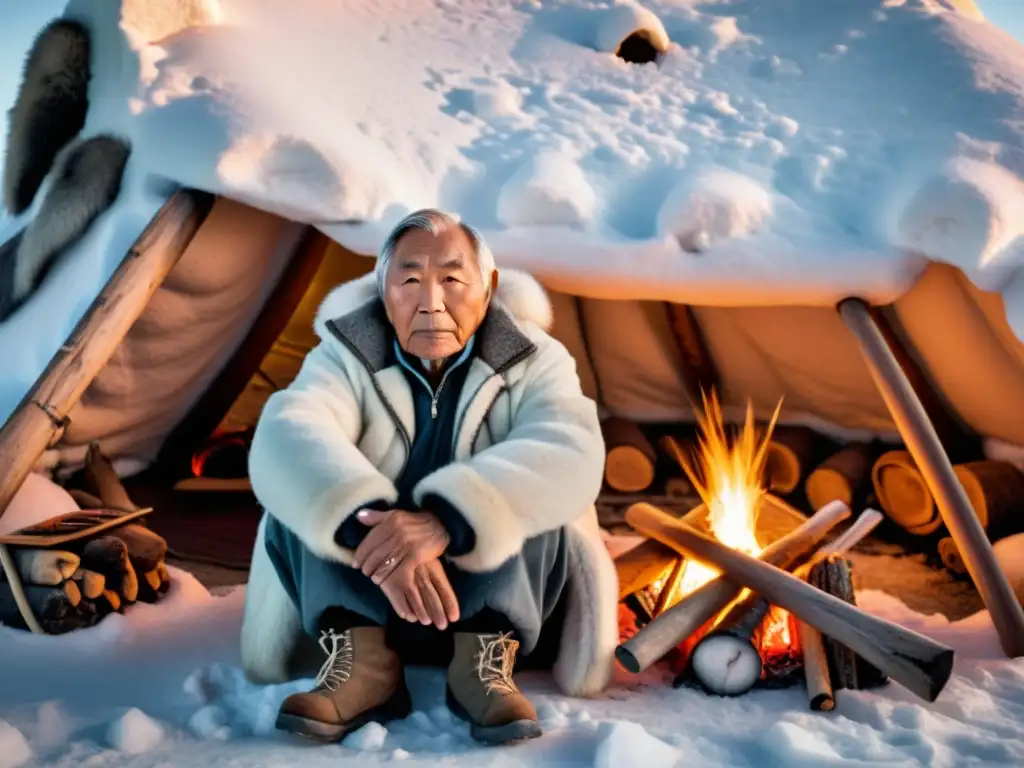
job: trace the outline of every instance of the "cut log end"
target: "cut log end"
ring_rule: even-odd
[[[834,696],[830,693],[823,692],[816,695],[810,699],[810,709],[814,711],[833,711],[836,705]]]
[[[616,416],[602,422],[602,432],[606,447],[605,481],[612,489],[626,493],[643,491],[651,485],[655,476],[657,456],[653,447],[638,425],[628,420]]]
[[[883,509],[892,520],[907,531],[916,535],[930,535],[943,525],[932,494],[909,451],[896,450],[885,453],[875,462],[872,472],[873,489]]]
[[[750,691],[760,678],[762,670],[762,660],[756,648],[746,639],[727,634],[712,633],[705,637],[694,650],[691,657],[691,668],[695,677],[705,689],[712,693],[725,696],[735,696]]]

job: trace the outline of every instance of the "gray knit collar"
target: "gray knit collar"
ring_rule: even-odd
[[[385,312],[383,302],[375,298],[344,315],[326,322],[327,328],[362,360],[371,373],[376,373],[390,366],[393,362],[392,348],[394,332]],[[537,346],[519,329],[509,312],[499,304],[492,302],[476,335],[476,356],[497,372],[502,372],[534,352]]]

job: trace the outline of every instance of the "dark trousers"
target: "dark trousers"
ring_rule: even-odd
[[[316,638],[327,627],[339,632],[354,626],[386,626],[389,645],[399,651],[406,663],[443,663],[450,654],[453,632],[491,633],[513,631],[525,656],[534,656],[539,665],[545,665],[559,634],[568,574],[569,549],[566,530],[558,529],[527,540],[521,552],[490,573],[465,572],[446,560],[442,561],[459,603],[461,620],[444,631],[399,619],[381,589],[359,570],[315,556],[291,530],[268,514],[265,533],[266,549],[280,580],[298,610],[306,633]]]

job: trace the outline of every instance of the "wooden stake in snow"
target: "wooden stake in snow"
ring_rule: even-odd
[[[813,587],[791,574],[730,548],[666,515],[647,515],[645,532],[669,545],[721,570],[734,585],[747,587],[829,636],[842,637],[844,644],[915,694],[928,701],[934,701],[942,691],[952,671],[954,654],[953,649],[917,633],[862,611],[856,607]]]
[[[120,342],[147,305],[150,298],[182,255],[211,208],[214,198],[204,192],[179,191],[167,201],[141,235],[104,288],[22,402],[0,430],[0,518],[39,457],[66,426],[69,412],[93,379],[113,355]]]
[[[617,648],[616,657],[627,670],[634,673],[641,672],[696,632],[738,597],[742,589],[720,576],[690,593]],[[761,552],[760,557],[767,562],[784,568],[807,552],[839,522],[849,516],[851,510],[839,501],[825,506],[791,533],[775,541]],[[627,520],[634,528],[679,552],[678,546],[650,532],[662,517],[672,518],[649,504],[641,503],[633,506],[626,513]]]
[[[1008,657],[1024,656],[1024,610],[1017,600],[1005,575],[1000,568],[987,537],[919,399],[874,320],[867,304],[859,299],[849,298],[837,305],[840,316],[856,337],[873,378],[906,444],[934,497],[942,517],[961,553],[968,571],[989,611],[1004,651]]]

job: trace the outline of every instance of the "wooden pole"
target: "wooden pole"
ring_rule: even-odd
[[[865,612],[855,606],[818,589],[787,572],[728,547],[652,507],[647,507],[634,516],[630,523],[647,535],[722,571],[733,585],[748,588],[830,637],[841,638],[844,645],[915,694],[928,701],[935,701],[952,673],[954,650],[920,634]]]
[[[639,673],[661,658],[670,650],[689,637],[741,595],[742,590],[720,576],[687,595],[616,649],[616,658],[630,672]],[[831,502],[789,534],[775,541],[759,554],[764,561],[779,567],[786,567],[807,552],[837,524],[850,515],[850,509],[840,502]],[[646,503],[638,503],[630,508],[625,515],[632,526],[634,519],[643,519],[649,510],[660,514],[660,510]],[[669,547],[668,542],[660,541]]]
[[[140,236],[113,275],[21,403],[0,430],[0,518],[39,457],[67,425],[68,414],[91,382],[113,355],[122,339],[145,308],[150,298],[182,255],[212,207],[213,197],[205,193],[184,190],[176,193],[164,205]]]
[[[961,553],[966,567],[988,609],[1006,655],[1010,658],[1024,656],[1024,610],[1016,599],[1005,575],[1000,569],[986,535],[920,402],[864,301],[850,298],[837,305],[840,316],[856,337],[873,378],[906,444],[934,497],[945,524]]]

